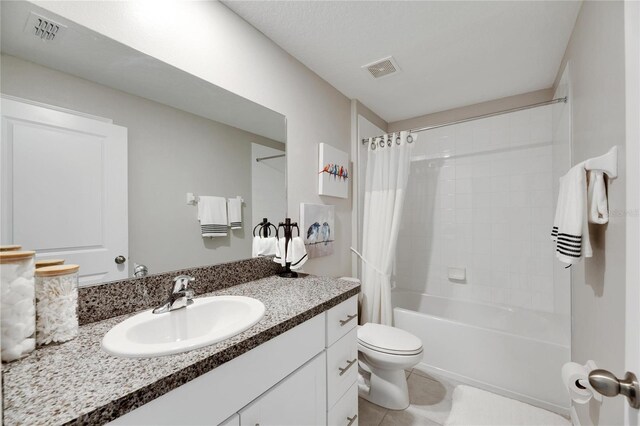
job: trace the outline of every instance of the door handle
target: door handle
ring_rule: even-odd
[[[114,260],[116,264],[122,264],[126,262],[126,258],[124,256],[120,255],[114,259]]]
[[[355,421],[358,417],[358,415],[356,414],[352,417],[347,417],[348,422],[347,426],[351,426]]]
[[[603,369],[597,369],[590,372],[588,379],[590,384],[596,391],[605,396],[612,397],[619,395],[625,395],[631,407],[636,409],[640,409],[640,385],[636,376],[631,372],[626,372],[624,379],[619,379],[612,373]]]

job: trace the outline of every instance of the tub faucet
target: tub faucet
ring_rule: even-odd
[[[186,307],[193,304],[194,291],[188,287],[189,284],[194,282],[196,278],[186,275],[179,275],[173,279],[173,285],[168,298],[164,304],[152,310],[154,314],[160,314]]]

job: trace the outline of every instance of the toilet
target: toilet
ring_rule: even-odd
[[[389,326],[372,323],[367,323],[357,327],[357,336],[359,359],[359,374],[358,382],[359,396],[379,406],[393,410],[405,410],[409,405],[409,396],[405,370],[413,367],[422,360],[423,354],[422,340],[405,330]],[[360,282],[358,278],[346,277],[340,278],[349,281]]]
[[[401,329],[374,323],[367,323],[358,327],[357,335],[359,356],[359,366],[361,373],[359,380],[359,396],[377,405],[394,410],[403,410],[409,406],[409,397],[405,370],[411,368],[421,361],[423,356],[423,349],[421,339]]]

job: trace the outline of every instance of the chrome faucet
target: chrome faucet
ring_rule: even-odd
[[[186,275],[181,275],[173,278],[173,285],[169,297],[165,303],[157,308],[153,309],[153,314],[160,314],[186,307],[193,304],[194,291],[188,287],[189,284],[194,282],[196,278]]]

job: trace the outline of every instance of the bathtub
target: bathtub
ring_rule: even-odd
[[[570,322],[566,316],[457,300],[396,289],[392,293],[392,301],[394,308],[394,325],[417,336],[422,340],[424,348],[424,358],[416,368],[528,403],[565,415],[569,413],[570,401],[561,379],[561,366],[570,360]]]

